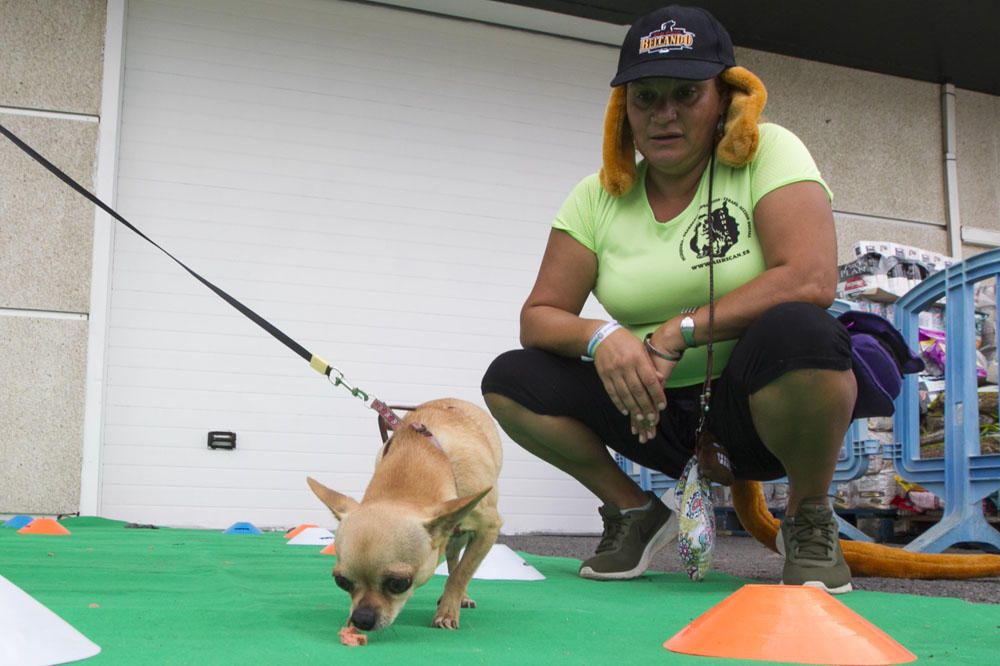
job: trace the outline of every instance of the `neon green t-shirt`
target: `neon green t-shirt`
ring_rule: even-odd
[[[703,173],[697,192],[686,209],[671,221],[656,222],[644,186],[647,163],[639,162],[637,185],[620,198],[611,196],[601,187],[597,173],[584,178],[573,190],[559,211],[552,227],[565,231],[598,256],[598,272],[594,294],[610,315],[640,338],[687,307],[707,305],[709,298],[707,224],[708,169]],[[761,274],[767,268],[752,219],[756,203],[771,191],[793,182],[817,181],[831,194],[807,148],[793,133],[775,124],[761,124],[759,148],[753,162],[738,170],[716,162],[712,196],[716,230],[715,267],[715,294],[716,300]],[[703,382],[706,364],[705,346],[687,350],[665,385],[678,388]],[[736,340],[715,342],[713,368],[716,377],[724,369]]]

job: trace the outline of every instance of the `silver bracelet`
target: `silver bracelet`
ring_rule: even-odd
[[[679,361],[683,355],[683,351],[676,352],[678,351],[665,352],[658,349],[651,343],[652,331],[644,337],[644,343],[648,351],[658,357],[668,361],[675,362]]]

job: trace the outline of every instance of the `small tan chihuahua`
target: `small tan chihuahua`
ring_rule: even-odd
[[[307,477],[308,485],[340,522],[335,537],[337,560],[332,573],[337,585],[351,594],[351,609],[347,626],[363,630],[377,630],[390,626],[414,590],[428,581],[439,563],[447,558],[449,575],[432,623],[437,628],[458,629],[460,609],[476,607],[466,595],[467,584],[497,539],[502,522],[497,510],[497,480],[502,462],[501,440],[492,418],[482,409],[458,398],[429,401],[411,410],[378,453],[375,472],[360,503]]]

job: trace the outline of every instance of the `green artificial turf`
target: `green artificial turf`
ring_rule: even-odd
[[[438,575],[416,593],[390,628],[370,635],[369,646],[353,648],[340,645],[337,634],[347,618],[349,597],[334,586],[330,573],[335,557],[321,554],[318,546],[289,546],[281,533],[235,536],[207,530],[125,528],[124,523],[94,518],[78,518],[61,521],[73,533],[68,536],[21,535],[15,529],[0,529],[0,573],[103,648],[88,664],[405,664],[409,666],[452,664],[650,664],[763,663],[682,655],[665,650],[661,644],[748,581],[712,572],[703,583],[691,583],[683,573],[651,573],[630,582],[593,582],[577,577],[577,560],[520,554],[546,577],[546,581],[473,581],[468,592],[480,607],[463,611],[460,631],[447,631],[429,627],[445,579]],[[973,604],[957,599],[858,591],[837,598],[925,661],[949,665],[994,663],[1000,647],[1000,605]]]

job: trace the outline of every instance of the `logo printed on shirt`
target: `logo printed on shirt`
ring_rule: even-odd
[[[694,262],[697,258],[707,260],[711,255],[716,263],[728,261],[750,254],[748,248],[730,255],[730,251],[743,240],[749,239],[752,233],[747,211],[732,200],[725,198],[721,204],[713,203],[711,221],[703,210],[686,230],[680,244],[680,255],[682,260]],[[707,266],[708,261],[694,263],[690,266],[692,270]],[[713,241],[710,254],[709,241],[710,237]]]
[[[681,27],[676,27],[676,21],[671,20],[662,23],[659,30],[654,30],[639,40],[639,54],[656,53],[666,53],[671,51],[692,50],[695,34]]]

